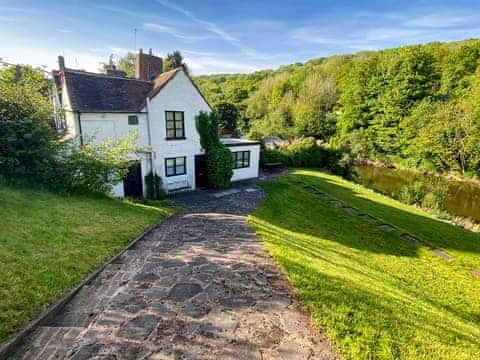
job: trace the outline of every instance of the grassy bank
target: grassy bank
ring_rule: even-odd
[[[0,343],[6,340],[32,317],[57,298],[66,290],[74,286],[87,274],[98,267],[151,224],[171,214],[173,210],[166,203],[157,207],[134,204],[106,198],[72,197],[63,197],[45,192],[15,188],[0,185]]]
[[[403,204],[331,175],[319,171],[299,170],[292,174],[264,184],[267,195],[266,202],[249,218],[272,254],[284,268],[292,282],[299,290],[300,300],[312,310],[314,321],[326,332],[343,358],[366,359],[470,359],[478,357],[480,345],[480,280],[468,272],[472,268],[480,268],[480,235],[445,223],[417,209]],[[369,223],[307,191],[299,184],[300,180],[358,209],[358,213],[367,213],[377,218],[378,223]],[[429,252],[430,247],[440,248],[455,257],[453,261],[444,260]],[[406,231],[421,240],[422,246],[416,247],[399,238]],[[398,229],[390,234],[377,226],[385,222],[393,225]]]

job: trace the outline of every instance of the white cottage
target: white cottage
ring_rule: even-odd
[[[137,161],[131,168],[127,177],[119,184],[114,187],[114,195],[119,197],[128,196],[140,196],[145,194],[145,176],[152,169],[162,178],[165,189],[169,192],[194,189],[205,185],[205,156],[200,144],[199,135],[196,128],[195,117],[200,111],[211,111],[211,108],[187,73],[181,68],[162,73],[162,59],[151,54],[145,54],[140,50],[135,59],[136,78],[128,78],[122,71],[110,70],[105,75],[66,68],[63,57],[59,57],[59,70],[55,75],[62,89],[62,104],[65,114],[65,123],[68,135],[82,142],[92,139],[98,141],[121,138],[133,131],[138,132],[138,145],[152,150],[145,153],[136,155]],[[235,161],[233,181],[258,177],[260,144],[257,142],[230,138],[222,140],[232,153]]]

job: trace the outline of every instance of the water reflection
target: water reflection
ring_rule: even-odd
[[[447,180],[443,178],[405,170],[376,167],[365,165],[355,167],[358,181],[362,184],[377,191],[388,194],[398,194],[402,187],[409,185],[417,181],[428,182],[436,182],[447,187],[448,191],[444,210],[453,215],[471,218],[480,222],[480,187],[464,182],[451,180]]]

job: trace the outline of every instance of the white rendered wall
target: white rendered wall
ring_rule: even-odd
[[[137,134],[137,144],[143,148],[148,148],[148,143],[146,117],[146,113],[80,113],[81,126],[84,143],[90,141],[94,143],[98,143],[107,140],[117,140],[133,134]],[[135,159],[140,160],[141,164],[142,179],[144,194],[146,188],[144,176],[149,172],[150,168],[149,162],[144,154],[135,154]],[[116,197],[124,197],[123,181],[113,186],[112,195]],[[138,125],[128,125],[128,115],[134,115],[138,117]]]
[[[162,177],[165,188],[169,188],[180,187],[188,182],[188,186],[195,188],[195,154],[202,154],[199,136],[196,128],[195,117],[200,111],[211,111],[208,105],[184,73],[181,70],[174,78],[170,80],[164,88],[151,100],[149,108],[149,115],[152,138],[152,148],[154,152],[154,167],[158,175]],[[185,136],[185,140],[166,140],[166,126],[165,111],[184,111],[184,116]],[[176,157],[182,157],[186,156],[186,175],[165,177],[165,158]]]
[[[202,154],[199,136],[196,129],[195,116],[201,111],[212,111],[208,105],[185,74],[180,70],[150,102],[148,109],[148,116],[151,132],[151,149],[153,153],[153,165],[156,172],[162,178],[165,189],[171,189],[187,185],[195,189],[195,155]],[[134,132],[138,134],[138,145],[146,148],[148,144],[147,119],[146,107],[139,113],[80,113],[81,129],[84,139],[96,142],[100,142],[108,139],[117,140]],[[258,177],[260,145],[246,145],[229,147],[230,151],[250,151],[250,168],[235,169],[232,181],[240,180]],[[185,140],[166,140],[166,126],[165,111],[184,111]],[[165,177],[165,158],[180,157],[186,157],[186,175]],[[78,122],[75,113],[66,110],[68,127],[73,129],[72,132],[79,136]],[[150,162],[145,155],[138,154],[137,158],[141,161],[141,166],[143,181],[145,176],[150,170]],[[113,196],[123,197],[123,182],[114,186]],[[137,115],[139,121],[139,125],[128,125],[128,115]],[[143,188],[145,193],[145,182]]]
[[[235,181],[247,179],[254,178],[258,177],[259,173],[260,146],[261,145],[255,144],[257,145],[232,146],[228,147],[231,152],[244,151],[250,151],[250,166],[247,168],[234,169],[233,174],[232,181]]]

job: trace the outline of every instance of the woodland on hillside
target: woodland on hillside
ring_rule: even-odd
[[[480,176],[480,40],[467,40],[453,43],[434,43],[317,59],[306,62],[248,74],[225,74],[195,77],[195,81],[213,107],[235,107],[238,111],[238,131],[252,138],[274,135],[287,139],[313,137],[333,147],[348,148],[357,158],[375,160],[424,170],[459,173],[471,176]]]

